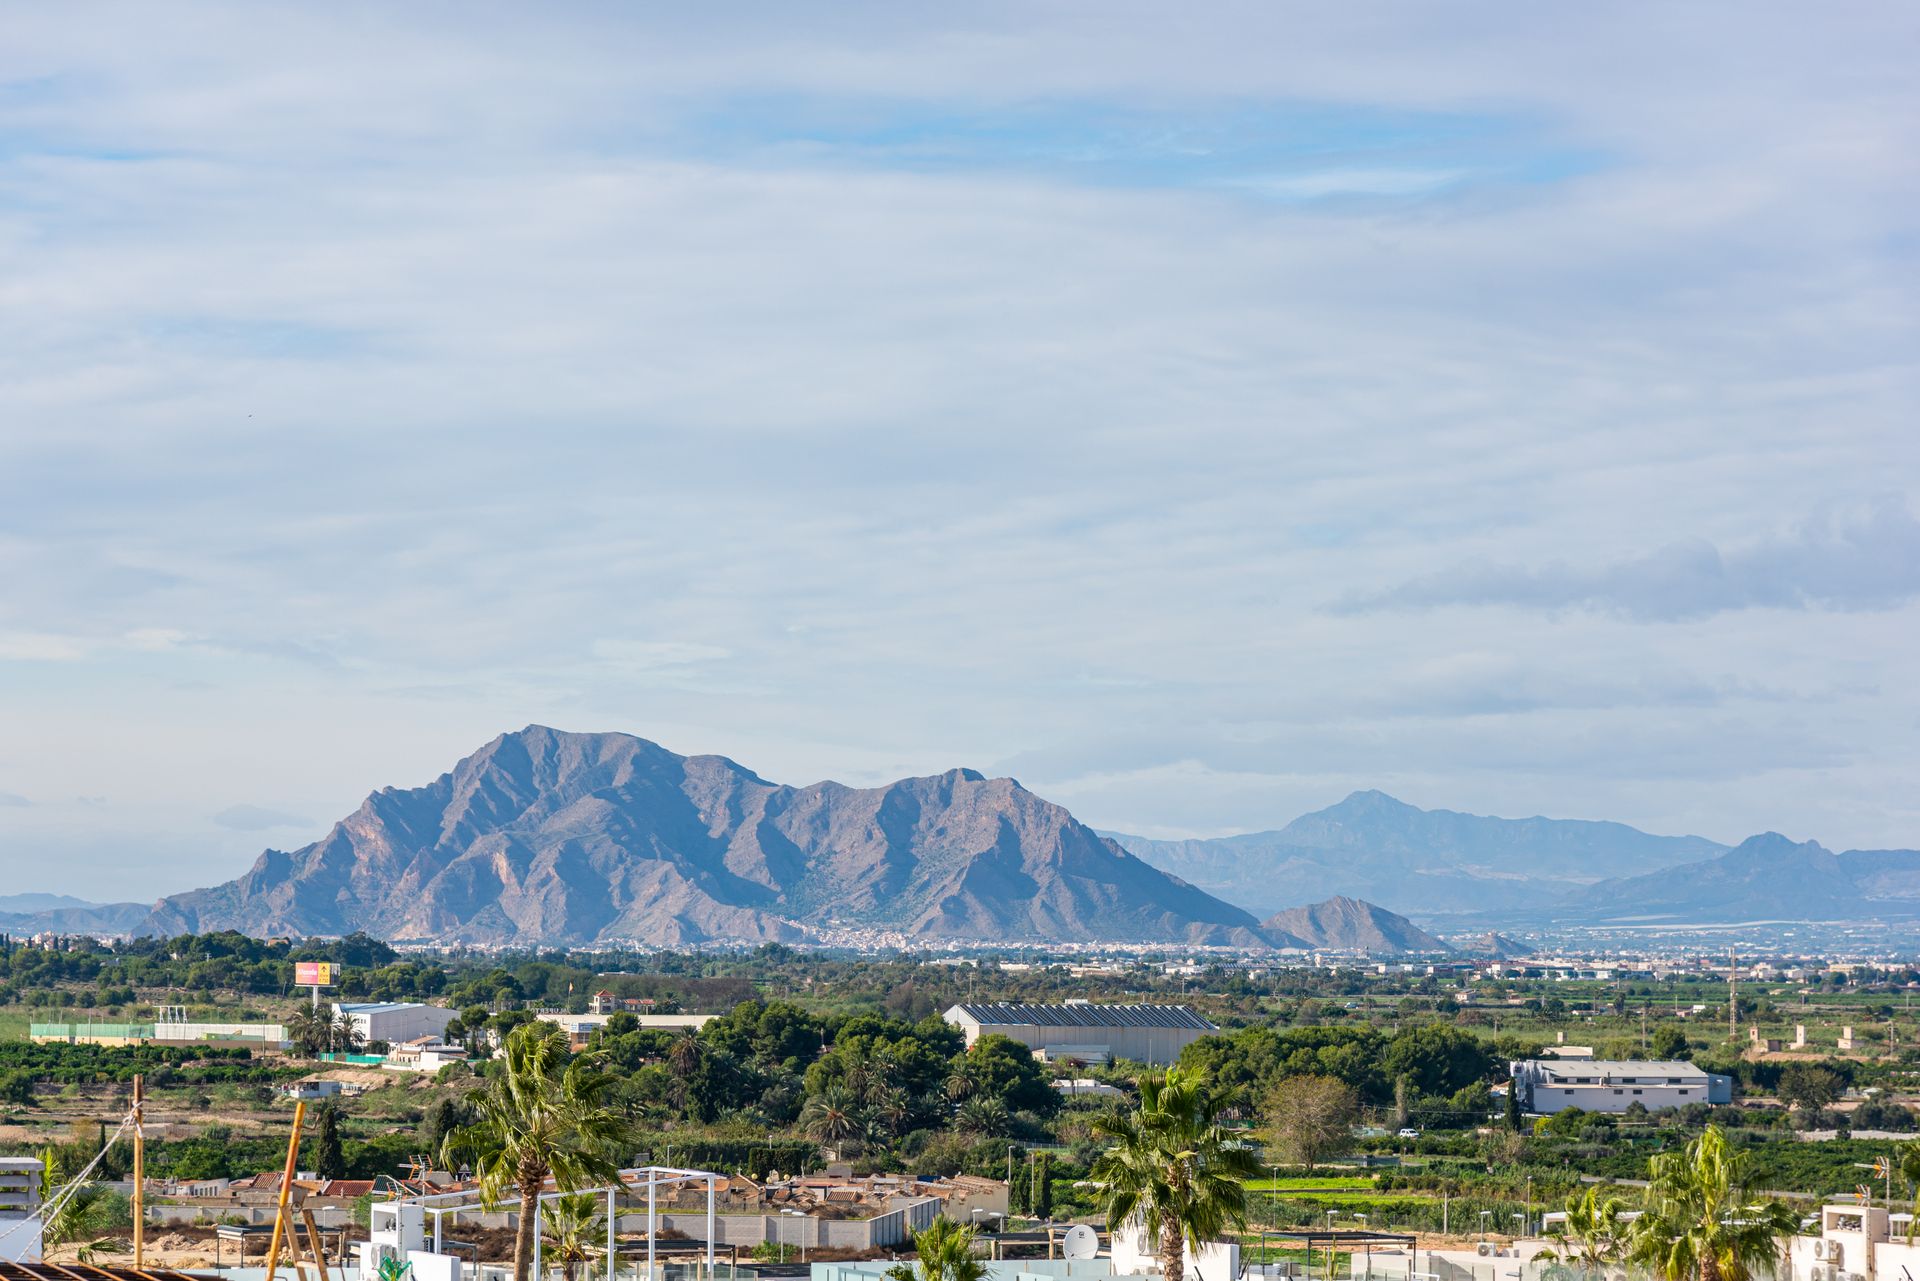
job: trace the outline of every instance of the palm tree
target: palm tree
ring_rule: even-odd
[[[1104,1204],[1110,1232],[1132,1224],[1144,1230],[1146,1245],[1160,1254],[1164,1281],[1183,1281],[1185,1247],[1198,1248],[1230,1227],[1245,1227],[1246,1180],[1258,1176],[1261,1167],[1252,1151],[1227,1135],[1218,1123],[1218,1109],[1200,1073],[1176,1067],[1161,1075],[1149,1075],[1140,1081],[1140,1104],[1132,1111],[1116,1109],[1094,1125],[1094,1132],[1113,1141],[1091,1166],[1090,1179]]]
[[[969,1099],[960,1106],[956,1115],[956,1125],[962,1132],[984,1136],[997,1136],[1005,1133],[1009,1125],[1010,1116],[1004,1101],[988,1096],[978,1096]]]
[[[1920,1225],[1920,1140],[1901,1145],[1897,1159],[1899,1172],[1914,1190],[1915,1202],[1915,1213],[1909,1218],[1908,1245],[1914,1242],[1916,1225]]]
[[[604,1252],[605,1218],[601,1211],[599,1197],[589,1193],[578,1193],[549,1200],[542,1209],[543,1259],[555,1260],[561,1265],[564,1281],[574,1281],[579,1267]]]
[[[974,1230],[940,1216],[925,1229],[913,1233],[917,1262],[898,1264],[886,1272],[891,1281],[982,1281],[986,1274],[985,1263],[973,1253]]]
[[[840,1084],[828,1085],[821,1093],[809,1097],[802,1110],[801,1121],[808,1134],[823,1143],[838,1147],[855,1140],[864,1133],[864,1121],[860,1114],[857,1099]]]
[[[627,1137],[627,1122],[607,1100],[616,1078],[599,1071],[595,1055],[569,1056],[564,1032],[551,1023],[537,1022],[518,1026],[507,1036],[499,1066],[483,1085],[467,1096],[477,1120],[452,1132],[443,1141],[442,1158],[452,1170],[463,1157],[471,1160],[484,1203],[490,1208],[517,1194],[520,1206],[515,1242],[514,1281],[528,1281],[538,1197],[550,1177],[562,1192],[618,1179],[619,1152]]]
[[[961,1064],[953,1069],[946,1079],[945,1088],[948,1099],[957,1103],[971,1096],[977,1088],[977,1082],[973,1073],[968,1066]]]
[[[328,1047],[331,1034],[331,1016],[324,1018],[316,1010],[306,1009],[297,1009],[288,1017],[284,1026],[289,1042],[298,1050],[310,1058],[316,1056]]]
[[[80,1263],[92,1263],[99,1255],[124,1252],[124,1243],[111,1233],[125,1224],[124,1202],[112,1195],[104,1185],[90,1181],[73,1188],[50,1214],[42,1215],[42,1243],[48,1247],[77,1243],[77,1258]],[[42,1205],[51,1205],[71,1185],[70,1162],[64,1149],[49,1147],[42,1150],[41,1195]]]
[[[1800,1230],[1797,1212],[1778,1200],[1751,1200],[1746,1187],[1750,1156],[1734,1149],[1719,1126],[1710,1126],[1683,1151],[1664,1154],[1652,1159],[1646,1209],[1629,1232],[1628,1260],[1648,1267],[1662,1281],[1751,1281],[1756,1272],[1771,1272],[1782,1256],[1785,1241]]]
[[[1602,1198],[1600,1187],[1590,1187],[1583,1194],[1570,1197],[1566,1203],[1566,1217],[1562,1233],[1566,1244],[1563,1250],[1552,1253],[1554,1257],[1573,1265],[1584,1275],[1594,1273],[1605,1276],[1609,1267],[1623,1261],[1628,1246],[1630,1227],[1625,1204],[1619,1197],[1611,1195]]]
[[[338,1052],[352,1053],[365,1047],[366,1040],[351,1015],[344,1011],[340,1011],[329,1020],[328,1037],[331,1048]]]

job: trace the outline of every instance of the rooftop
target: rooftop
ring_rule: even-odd
[[[1152,1004],[1091,1004],[964,1003],[955,1006],[950,1013],[957,1012],[984,1026],[1017,1026],[1021,1025],[1105,1028],[1125,1027],[1170,1028],[1215,1031],[1217,1027],[1188,1006]]]

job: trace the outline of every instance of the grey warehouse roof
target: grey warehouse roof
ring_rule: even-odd
[[[1123,1027],[1180,1028],[1216,1032],[1216,1026],[1189,1007],[1176,1005],[1144,1004],[1083,1004],[963,1003],[954,1008],[981,1026],[1043,1026],[1105,1028]]]

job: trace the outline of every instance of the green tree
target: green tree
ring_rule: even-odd
[[[1750,1164],[1749,1155],[1735,1150],[1720,1127],[1710,1126],[1684,1149],[1652,1158],[1645,1212],[1632,1224],[1627,1257],[1665,1281],[1751,1281],[1756,1273],[1769,1273],[1778,1265],[1787,1239],[1799,1232],[1799,1215],[1782,1201],[1752,1199],[1746,1185]]]
[[[1520,1085],[1516,1079],[1509,1082],[1505,1098],[1505,1119],[1508,1129],[1516,1134],[1521,1133],[1524,1127],[1523,1117],[1519,1101]]]
[[[1054,1089],[1045,1071],[1034,1059],[1031,1049],[1003,1035],[989,1034],[979,1038],[964,1056],[967,1068],[975,1083],[974,1095],[997,1099],[1009,1111],[1029,1111],[1045,1116],[1056,1112],[1061,1104],[1059,1092]]]
[[[543,1204],[540,1217],[543,1248],[543,1263],[554,1262],[559,1263],[565,1281],[575,1281],[580,1266],[604,1252],[605,1222],[599,1197],[591,1193],[577,1193],[551,1199]]]
[[[1663,1024],[1652,1033],[1650,1048],[1651,1055],[1656,1060],[1666,1061],[1688,1059],[1693,1051],[1683,1030],[1671,1024]]]
[[[313,1170],[322,1179],[341,1179],[346,1177],[347,1165],[339,1127],[337,1110],[330,1102],[319,1107],[314,1140]]]
[[[1584,1272],[1605,1275],[1607,1269],[1623,1261],[1628,1247],[1631,1220],[1626,1219],[1626,1204],[1617,1196],[1603,1196],[1600,1187],[1589,1187],[1584,1193],[1570,1197],[1565,1204],[1566,1217],[1558,1232],[1566,1243],[1556,1256]]]
[[[1900,1145],[1897,1156],[1897,1163],[1900,1174],[1908,1183],[1914,1194],[1914,1213],[1909,1222],[1908,1241],[1910,1245],[1915,1239],[1915,1228],[1920,1222],[1920,1140]]]
[[[1051,1222],[1053,1210],[1051,1172],[1052,1153],[1040,1152],[1036,1156],[1033,1174],[1033,1187],[1030,1206],[1033,1217]]]
[[[916,1261],[894,1265],[886,1274],[893,1281],[982,1281],[986,1274],[985,1263],[974,1254],[974,1230],[942,1217],[935,1219],[926,1229],[913,1233]]]
[[[1094,1135],[1111,1143],[1090,1167],[1090,1180],[1106,1213],[1110,1232],[1130,1224],[1142,1229],[1147,1246],[1160,1254],[1163,1281],[1183,1281],[1185,1247],[1198,1247],[1231,1227],[1245,1227],[1246,1181],[1259,1173],[1259,1162],[1250,1149],[1226,1133],[1218,1123],[1217,1106],[1201,1075],[1178,1066],[1163,1075],[1149,1075],[1140,1081],[1140,1104],[1131,1111],[1117,1109],[1094,1123]]]
[[[1844,1082],[1840,1076],[1829,1068],[1794,1064],[1782,1071],[1776,1090],[1779,1097],[1794,1107],[1811,1112],[1819,1111],[1839,1098],[1844,1089]]]
[[[625,1119],[606,1101],[616,1079],[599,1071],[593,1056],[570,1057],[562,1029],[543,1022],[522,1024],[507,1035],[500,1064],[467,1099],[476,1120],[452,1132],[443,1143],[444,1161],[453,1169],[463,1156],[472,1161],[484,1202],[491,1207],[517,1193],[521,1206],[515,1238],[514,1281],[528,1281],[534,1235],[534,1205],[549,1176],[563,1192],[595,1182],[610,1182],[618,1176],[620,1150],[628,1139]]]
[[[845,1087],[834,1085],[808,1099],[802,1110],[801,1124],[809,1136],[836,1148],[852,1143],[864,1132],[864,1118],[861,1114],[858,1099]]]

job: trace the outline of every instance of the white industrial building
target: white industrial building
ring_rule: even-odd
[[[452,1009],[420,1003],[377,1003],[353,1004],[335,1003],[336,1017],[344,1015],[351,1019],[356,1029],[367,1042],[383,1042],[394,1045],[428,1036],[439,1038],[458,1013]]]
[[[1520,1107],[1530,1113],[1551,1114],[1572,1106],[1588,1112],[1622,1113],[1637,1102],[1650,1111],[1696,1103],[1723,1104],[1732,1102],[1732,1077],[1708,1073],[1696,1065],[1682,1060],[1658,1061],[1573,1059],[1535,1059],[1510,1063],[1513,1088],[1519,1091]]]
[[[1074,1000],[1064,1004],[970,1003],[955,1005],[945,1013],[945,1020],[962,1030],[969,1049],[984,1035],[1000,1034],[1031,1048],[1037,1056],[1053,1061],[1102,1062],[1117,1058],[1155,1065],[1172,1064],[1186,1045],[1219,1029],[1188,1006],[1149,1004],[1098,1004]]]

